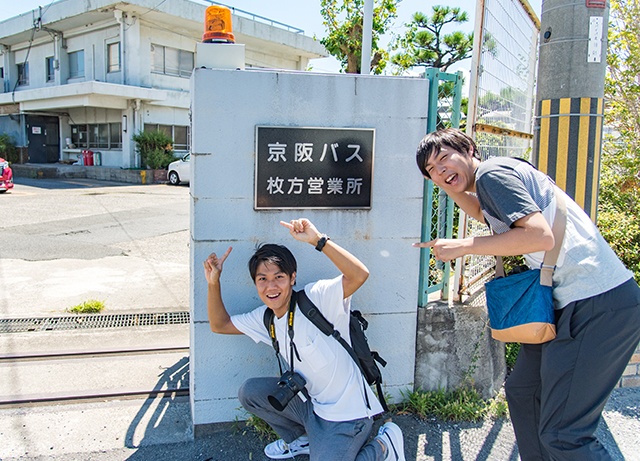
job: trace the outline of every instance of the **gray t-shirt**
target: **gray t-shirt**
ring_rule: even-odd
[[[556,308],[559,309],[574,301],[588,298],[605,292],[618,286],[632,277],[632,272],[626,269],[606,242],[585,212],[565,194],[565,201],[567,205],[567,222],[563,244],[553,277]],[[551,227],[555,218],[556,204],[555,192],[559,191],[549,177],[526,162],[518,159],[502,157],[493,157],[481,163],[476,173],[476,191],[485,220],[495,233],[503,233],[509,230],[514,222],[534,212],[541,212]],[[533,268],[540,268],[545,252],[537,252],[524,255],[528,265]]]

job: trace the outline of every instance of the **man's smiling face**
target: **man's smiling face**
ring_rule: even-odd
[[[473,157],[472,153],[461,153],[454,149],[448,146],[443,146],[439,153],[435,153],[430,156],[426,165],[426,170],[429,174],[432,181],[446,192],[451,192],[458,193],[475,190],[475,171],[478,161]]]
[[[266,306],[274,311],[275,315],[279,318],[286,313],[289,307],[289,303],[295,282],[296,274],[288,275],[276,264],[263,262],[258,265],[255,279],[255,283],[259,297]]]

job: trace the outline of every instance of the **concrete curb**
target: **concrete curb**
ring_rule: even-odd
[[[12,164],[11,167],[13,171],[14,177],[30,178],[35,179],[52,179],[56,178],[77,179],[88,179],[145,185],[146,184],[162,184],[167,183],[167,170],[158,170],[124,169],[115,167],[99,166],[89,166],[58,164],[28,164]]]

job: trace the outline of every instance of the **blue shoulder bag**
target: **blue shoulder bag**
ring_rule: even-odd
[[[502,258],[497,255],[495,279],[485,284],[485,290],[492,337],[503,342],[516,342],[528,344],[539,344],[547,342],[555,338],[556,334],[553,297],[552,292],[552,277],[563,240],[566,223],[566,204],[562,193],[557,187],[555,191],[557,210],[552,229],[555,241],[554,248],[546,253],[541,268],[528,270],[505,277]]]

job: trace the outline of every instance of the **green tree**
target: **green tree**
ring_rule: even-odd
[[[419,12],[414,13],[411,23],[406,24],[407,29],[404,36],[397,38],[394,44],[394,48],[403,50],[394,55],[391,60],[402,72],[416,66],[434,67],[444,71],[457,62],[469,58],[473,48],[473,33],[467,34],[460,31],[445,33],[444,27],[454,24],[462,24],[468,21],[467,13],[458,8],[435,5],[432,9],[432,16]]]
[[[640,3],[635,0],[611,0],[610,17],[608,59],[608,68],[605,84],[605,97],[607,101],[604,123],[616,133],[607,137],[603,145],[598,211],[598,225],[603,235],[624,263],[634,272],[636,281],[640,282],[640,224],[637,218],[640,214],[640,88],[638,80],[640,73],[640,24],[637,20],[640,15]]]
[[[323,17],[323,22],[328,35],[320,41],[329,53],[340,61],[343,71],[347,73],[361,73],[361,57],[363,30],[363,16],[364,0],[321,0],[321,13]],[[376,74],[382,73],[389,59],[388,51],[379,48],[379,38],[386,33],[392,22],[397,16],[397,5],[402,0],[374,0],[373,22],[372,29],[372,43],[370,71]]]

